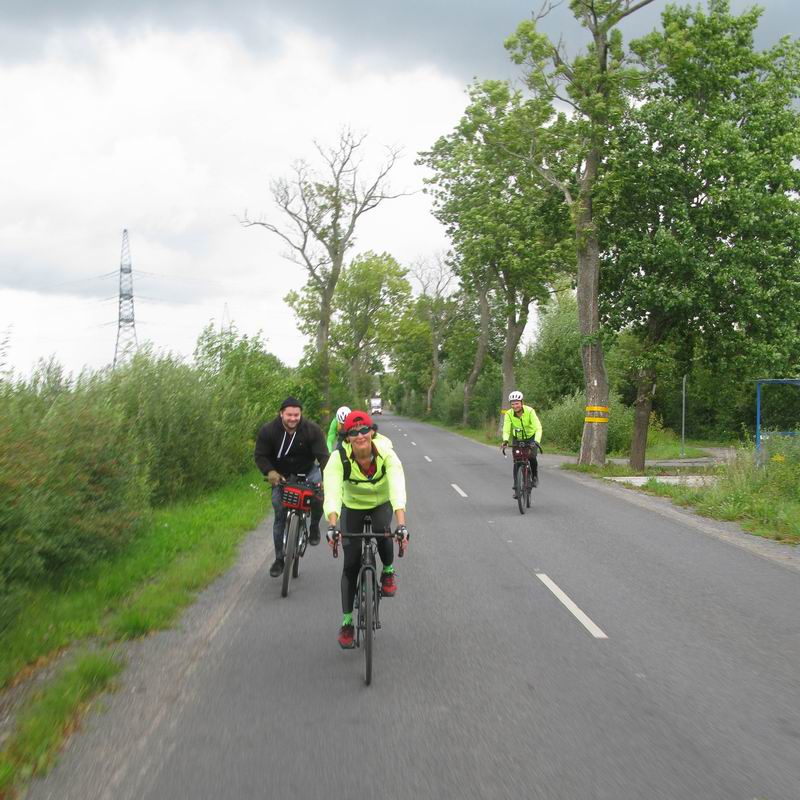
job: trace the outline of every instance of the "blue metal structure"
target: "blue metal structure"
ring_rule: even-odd
[[[778,384],[793,385],[800,388],[800,379],[760,379],[755,381],[757,390],[757,408],[756,431],[756,455],[757,461],[760,461],[761,440],[761,389],[762,385]],[[798,431],[784,431],[776,433],[777,435],[788,436],[792,436],[800,434]]]

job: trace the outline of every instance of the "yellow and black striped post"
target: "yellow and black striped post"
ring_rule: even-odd
[[[606,406],[586,406],[585,409],[586,415],[584,419],[584,423],[608,423],[609,419],[609,408]]]

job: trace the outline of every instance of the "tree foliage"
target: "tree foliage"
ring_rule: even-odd
[[[648,78],[634,107],[623,122],[608,167],[602,195],[606,211],[601,234],[604,245],[601,293],[604,321],[615,329],[629,328],[643,343],[638,365],[637,422],[631,461],[641,469],[655,377],[672,353],[692,354],[696,340],[703,340],[703,355],[718,362],[758,350],[766,363],[780,358],[796,334],[800,284],[800,173],[792,163],[800,151],[800,119],[791,104],[800,87],[800,47],[786,40],[762,54],[753,49],[753,35],[760,13],[756,8],[737,16],[731,15],[728,0],[712,0],[708,10],[670,7],[663,13],[663,28],[632,44]]]

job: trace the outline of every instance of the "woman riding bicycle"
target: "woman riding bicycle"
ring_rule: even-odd
[[[365,516],[370,515],[379,554],[383,565],[381,592],[383,597],[392,597],[397,592],[393,565],[394,551],[393,538],[379,535],[389,533],[393,511],[398,523],[397,533],[402,539],[401,548],[407,544],[408,536],[405,526],[406,493],[404,471],[399,458],[391,446],[386,444],[385,437],[376,436],[374,423],[366,412],[356,410],[347,415],[344,424],[346,439],[329,460],[323,475],[325,489],[324,512],[329,521],[328,544],[334,546],[337,524],[341,515],[340,525],[342,533],[361,533]],[[353,608],[361,556],[361,541],[343,537],[344,560],[341,584],[343,618],[338,637],[339,645],[346,650],[354,647]]]
[[[533,407],[522,404],[524,397],[522,392],[515,390],[510,393],[508,399],[511,406],[504,414],[502,447],[507,447],[512,440],[531,445],[533,441],[540,445],[542,436],[542,425]],[[532,472],[533,486],[537,487],[538,481],[537,448],[533,445],[529,460]],[[516,463],[512,473],[512,481],[516,478]],[[516,492],[515,483],[511,484],[516,498]]]

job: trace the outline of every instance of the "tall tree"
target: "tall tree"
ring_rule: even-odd
[[[433,396],[438,383],[441,371],[440,355],[443,336],[455,311],[455,304],[450,295],[453,287],[454,277],[447,259],[443,257],[438,257],[433,264],[419,263],[411,271],[421,286],[421,293],[417,299],[416,307],[418,312],[428,325],[430,339],[430,379],[427,387],[425,410],[427,414],[431,413]]]
[[[504,81],[487,81],[470,88],[470,102],[461,120],[452,133],[437,140],[431,150],[420,154],[420,162],[434,170],[427,182],[434,197],[436,217],[446,226],[458,256],[457,267],[462,283],[477,293],[482,308],[479,338],[483,346],[477,349],[475,366],[465,385],[464,418],[468,415],[469,399],[483,363],[489,336],[490,293],[496,293],[502,299],[506,334],[502,362],[503,384],[501,403],[515,385],[514,361],[519,343],[528,321],[531,302],[546,297],[549,286],[558,270],[562,268],[564,227],[552,224],[560,218],[545,209],[552,204],[552,191],[529,179],[529,170],[518,155],[522,145],[519,122],[515,117],[520,113],[520,96]]]
[[[723,361],[761,347],[762,364],[791,342],[800,322],[800,174],[794,162],[800,152],[800,116],[792,104],[800,92],[800,43],[786,39],[764,53],[753,50],[753,36],[761,12],[757,8],[731,16],[728,0],[710,0],[708,9],[668,7],[663,14],[663,29],[631,44],[647,73],[647,82],[610,155],[606,184],[602,292],[604,316],[610,327],[633,330],[642,344],[637,364],[637,393],[630,461],[633,468],[643,469],[649,419],[659,367],[676,348],[692,353],[693,342],[701,340],[705,357]]]
[[[609,389],[600,334],[599,296],[600,246],[595,216],[594,197],[598,178],[614,132],[626,108],[627,94],[638,79],[638,71],[626,65],[621,35],[616,25],[653,0],[570,0],[569,4],[574,16],[589,33],[591,40],[585,53],[569,58],[561,44],[554,44],[536,28],[540,18],[524,21],[505,44],[513,60],[524,68],[527,85],[534,96],[528,107],[531,127],[529,158],[532,166],[542,178],[561,192],[573,220],[577,261],[577,298],[582,344],[581,349],[587,407],[608,407]],[[604,464],[607,446],[607,425],[588,421],[584,424],[579,463]],[[570,113],[554,114],[553,101],[559,101],[570,109]]]
[[[336,145],[326,148],[314,142],[322,163],[319,171],[304,161],[295,163],[292,178],[280,178],[270,183],[273,199],[286,219],[280,226],[263,220],[251,220],[245,215],[243,226],[260,226],[280,237],[288,247],[287,257],[304,268],[308,276],[307,291],[316,319],[316,342],[326,417],[330,412],[330,389],[329,336],[333,297],[348,249],[353,246],[356,225],[361,216],[377,207],[384,200],[399,197],[402,193],[391,193],[386,178],[399,157],[398,149],[388,148],[386,160],[365,179],[362,159],[363,147],[366,137],[344,128]]]
[[[397,319],[410,298],[411,289],[406,277],[406,270],[389,254],[366,253],[357,257],[342,272],[333,300],[333,319],[330,335],[332,352],[345,360],[349,367],[351,401],[355,402],[371,391],[372,373],[381,369],[381,364],[397,334]]]

